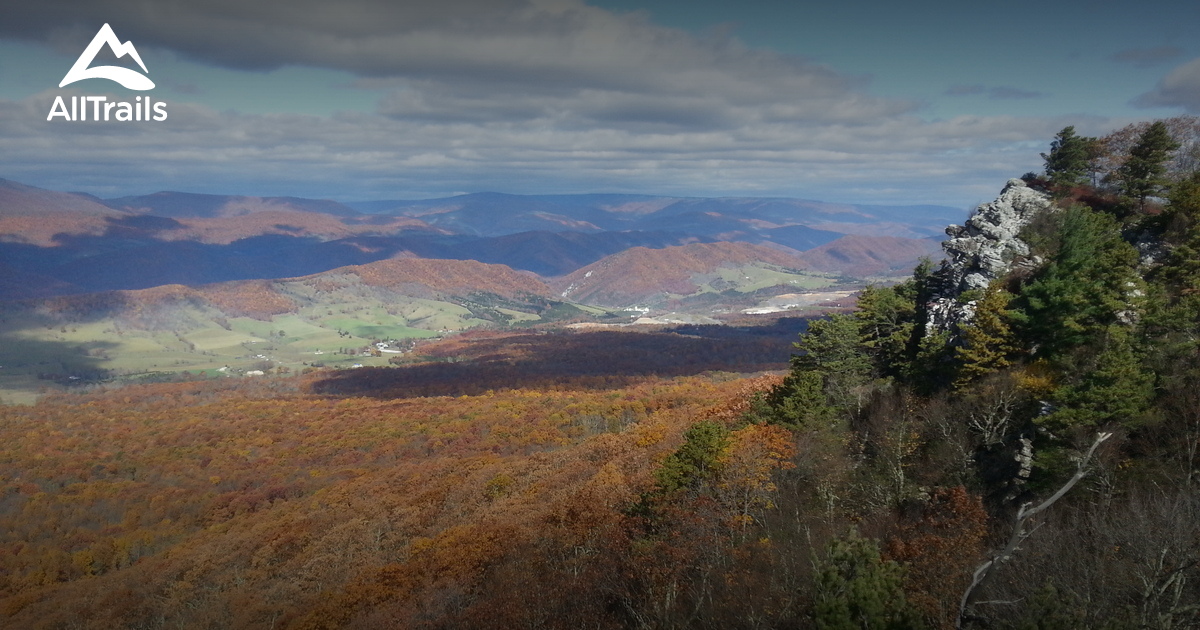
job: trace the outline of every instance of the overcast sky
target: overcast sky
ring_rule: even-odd
[[[442,0],[437,2],[276,0],[44,0],[4,3],[0,31],[0,177],[53,189],[83,191],[105,197],[168,190],[213,193],[308,196],[346,200],[435,197],[465,192],[554,193],[619,192],[700,196],[783,196],[856,203],[938,203],[966,208],[994,197],[1006,179],[1037,168],[1053,134],[1068,124],[1096,136],[1134,121],[1200,112],[1200,4],[1197,0],[975,2],[923,0],[896,2],[553,0]],[[150,97],[167,103],[168,121],[148,123],[46,121],[55,97],[88,94],[133,101],[136,94],[102,78],[56,87],[104,22],[138,50],[156,87]]]

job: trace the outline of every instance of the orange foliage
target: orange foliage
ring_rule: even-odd
[[[910,601],[938,628],[954,628],[957,621],[959,599],[969,583],[973,568],[978,565],[987,531],[987,516],[980,497],[969,494],[964,487],[934,489],[917,517],[901,524],[895,535],[888,541],[885,556],[906,566],[905,590]]]
[[[473,260],[447,260],[404,258],[397,258],[361,265],[344,267],[329,271],[324,274],[349,273],[359,276],[366,285],[390,288],[399,288],[408,285],[424,286],[437,291],[459,294],[480,291],[510,297],[523,294],[550,295],[550,289],[533,275],[517,271],[503,265],[481,263]]]
[[[273,315],[289,313],[297,309],[296,303],[276,290],[274,281],[264,280],[245,281],[220,283],[204,286],[197,290],[206,300],[225,313],[231,316],[244,316],[259,319],[268,319]]]
[[[662,557],[630,541],[624,510],[653,485],[652,471],[695,419],[740,397],[747,385],[743,380],[693,377],[669,380],[650,377],[618,389],[513,390],[458,397],[388,399],[320,398],[297,392],[297,379],[145,385],[76,396],[52,396],[33,407],[0,407],[0,624],[7,627],[74,626],[108,628],[150,624],[225,627],[511,627],[515,625],[579,626],[582,614],[601,614],[606,597],[631,596],[638,565],[663,578],[660,589],[688,566],[662,563],[718,553],[702,542],[670,545]],[[729,488],[767,489],[762,471],[780,467],[786,450],[771,426],[734,432]],[[712,504],[714,519],[696,521],[692,528],[728,540],[728,518],[728,510]],[[524,605],[534,589],[537,606]]]

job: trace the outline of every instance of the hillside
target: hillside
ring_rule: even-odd
[[[0,392],[24,400],[41,385],[96,382],[114,377],[135,378],[139,374],[191,372],[236,374],[265,369],[299,370],[310,365],[384,365],[414,340],[477,327],[507,327],[588,316],[587,312],[553,299],[551,289],[534,276],[502,266],[466,261],[407,258],[346,267],[299,278],[239,281],[198,286],[164,285],[147,289],[74,295],[0,304]],[[389,342],[387,353],[374,344]]]
[[[0,479],[5,480],[0,535],[0,618],[7,627],[127,628],[159,624],[234,628],[421,627],[433,614],[448,627],[525,627],[550,614],[555,627],[585,627],[604,614],[595,594],[621,588],[641,610],[645,577],[686,567],[668,548],[688,553],[736,532],[737,502],[730,501],[708,520],[714,537],[644,551],[625,541],[625,506],[654,487],[654,467],[681,443],[688,426],[701,416],[726,421],[737,414],[742,396],[761,383],[717,378],[644,379],[614,388],[567,387],[493,392],[455,398],[374,399],[307,395],[299,390],[322,379],[318,373],[302,383],[291,379],[145,386],[22,408],[0,407]],[[781,455],[759,454],[749,445],[737,454],[748,464],[777,468]],[[747,442],[779,440],[768,427],[740,432]],[[610,552],[631,553],[627,562],[609,562]]]
[[[107,207],[94,198],[82,195],[45,190],[0,178],[0,244],[22,244],[40,247],[52,247],[58,244],[59,235],[103,235],[111,221],[128,217],[129,213]]]
[[[680,308],[691,298],[698,300],[729,298],[735,301],[751,299],[756,292],[783,293],[829,286],[834,280],[821,274],[805,272],[805,263],[795,255],[772,248],[744,243],[717,242],[693,244],[655,249],[635,247],[613,255],[554,280],[552,284],[562,297],[583,303],[614,307],[645,306]]]
[[[550,295],[549,287],[534,276],[518,272],[504,265],[487,264],[469,260],[437,260],[402,258],[343,268],[295,280],[322,290],[321,285],[338,276],[356,276],[364,285],[408,292],[415,288],[452,295],[464,295],[476,292],[490,293],[506,297],[518,297],[524,295],[546,297]]]
[[[930,239],[915,239],[890,236],[873,236],[849,235],[797,255],[809,269],[854,277],[907,276],[922,258],[929,258],[936,262],[942,258],[941,243]]]
[[[198,285],[235,280],[288,278],[397,257],[473,260],[504,265],[550,277],[562,276],[631,247],[661,248],[692,243],[737,242],[801,251],[828,244],[849,233],[929,234],[934,223],[956,213],[935,207],[873,207],[782,199],[702,199],[623,195],[520,196],[482,193],[437,200],[343,204],[329,200],[162,192],[149,195],[103,200],[80,194],[54,192],[6,181],[0,187],[0,260],[17,280],[0,283],[0,299],[18,299],[87,292],[140,289],[170,284]],[[850,276],[908,262],[877,244],[872,248],[840,248],[840,255],[820,258],[812,269]],[[813,226],[839,224],[838,232]],[[664,296],[679,293],[663,288]]]

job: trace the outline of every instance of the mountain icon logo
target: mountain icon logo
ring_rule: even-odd
[[[152,89],[156,86],[148,77],[131,69],[117,66],[103,66],[89,67],[102,46],[107,45],[119,59],[129,54],[145,72],[149,72],[131,41],[121,43],[109,24],[105,23],[59,84],[60,88],[84,79],[100,78],[114,81],[129,89],[142,91]]]

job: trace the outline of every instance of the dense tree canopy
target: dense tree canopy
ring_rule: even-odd
[[[609,332],[588,344],[545,335],[474,344],[497,362],[474,374],[452,363],[226,382],[164,383],[49,397],[35,406],[0,408],[0,626],[25,628],[656,628],[1195,628],[1200,621],[1200,174],[1183,170],[1170,122],[1104,138],[1107,154],[1096,160],[1090,140],[1064,128],[1045,155],[1047,179],[1064,195],[1020,236],[1033,247],[1026,263],[982,289],[951,297],[973,315],[942,332],[927,329],[934,277],[924,264],[906,282],[863,289],[855,312],[809,322],[785,374],[750,376],[719,372],[670,379],[642,358],[616,357],[624,373],[603,378],[577,366],[618,352]],[[707,337],[669,346],[663,335],[654,350],[685,348],[701,362],[715,342]],[[1085,175],[1099,164],[1115,177],[1095,187]],[[463,340],[445,341],[448,359]]]

